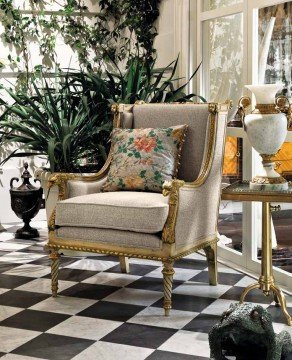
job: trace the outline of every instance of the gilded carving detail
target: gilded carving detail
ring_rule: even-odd
[[[169,210],[168,217],[163,229],[162,236],[162,240],[166,243],[171,244],[175,242],[175,228],[179,202],[179,189],[186,183],[181,180],[175,180],[171,182],[165,182],[163,186],[163,190],[162,192],[164,196],[169,196]]]

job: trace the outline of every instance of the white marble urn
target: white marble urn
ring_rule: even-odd
[[[265,190],[274,190],[279,191],[288,189],[288,183],[280,174],[275,171],[275,165],[273,158],[280,149],[287,135],[287,116],[279,110],[275,103],[275,96],[278,91],[282,89],[283,85],[281,84],[266,84],[264,85],[245,85],[255,95],[256,101],[256,106],[254,111],[250,114],[245,116],[244,121],[245,129],[249,140],[254,149],[261,155],[263,167],[259,172],[259,173],[250,183],[250,188],[256,190],[264,189]]]

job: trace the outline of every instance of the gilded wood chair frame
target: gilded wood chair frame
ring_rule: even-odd
[[[179,201],[179,195],[180,189],[191,188],[193,189],[201,187],[206,181],[212,167],[213,158],[216,142],[216,134],[218,115],[222,114],[226,116],[231,104],[227,100],[225,104],[211,103],[208,104],[209,116],[209,123],[206,148],[203,161],[199,175],[195,181],[191,182],[176,179],[163,185],[163,196],[169,196],[169,213],[161,235],[162,243],[162,248],[156,250],[121,246],[110,244],[105,244],[100,242],[90,243],[83,240],[58,238],[56,235],[56,227],[55,223],[56,211],[56,207],[50,217],[48,226],[49,232],[49,240],[46,246],[50,251],[51,267],[52,295],[57,297],[58,285],[58,274],[60,253],[64,250],[72,250],[84,252],[89,252],[120,256],[121,270],[128,273],[128,266],[127,259],[131,257],[156,260],[160,260],[163,264],[164,298],[164,305],[165,315],[169,315],[171,307],[171,299],[172,285],[174,272],[173,267],[174,261],[199,250],[203,249],[206,254],[209,273],[209,279],[210,285],[217,285],[217,235],[201,239],[196,246],[186,246],[182,248],[176,249],[175,244],[175,232]],[[108,171],[111,160],[112,148],[111,148],[107,159],[103,167],[98,173],[86,176],[82,176],[77,174],[59,173],[52,174],[49,180],[48,189],[56,185],[59,190],[58,201],[66,199],[68,195],[68,181],[74,180],[88,182],[97,181],[105,177]],[[112,106],[113,120],[113,127],[121,127],[121,114],[126,111],[131,112],[134,105],[116,104]],[[142,106],[147,106],[147,104],[138,104]],[[218,213],[219,211],[219,198],[218,203]],[[184,106],[183,102],[180,106]]]

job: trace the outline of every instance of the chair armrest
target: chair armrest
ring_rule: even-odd
[[[171,182],[166,182],[163,187],[163,194],[169,196],[169,214],[162,233],[163,242],[171,244],[175,243],[175,247],[178,248],[200,245],[199,244],[215,238],[217,233],[217,223],[220,197],[223,159],[223,150],[225,143],[226,124],[228,104],[218,110],[214,103],[214,109],[210,111],[210,118],[209,129],[206,141],[204,156],[200,172],[198,178],[192,182],[185,182],[181,180],[174,180]]]
[[[48,195],[51,188],[57,186],[59,191],[58,196],[58,200],[62,200],[73,197],[92,193],[99,192],[101,187],[104,183],[106,179],[106,175],[105,174],[101,177],[97,174],[83,176],[69,173],[56,173],[51,175],[48,181]]]

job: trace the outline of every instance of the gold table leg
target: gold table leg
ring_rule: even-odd
[[[271,229],[271,219],[270,202],[262,202],[262,252],[261,271],[261,275],[258,282],[254,284],[250,285],[245,289],[241,295],[240,299],[240,303],[243,303],[246,295],[250,291],[257,288],[261,289],[267,297],[272,291],[275,297],[276,305],[280,306],[289,326],[292,326],[292,318],[289,314],[287,310],[285,297],[279,287],[275,285],[272,262],[272,252]]]

